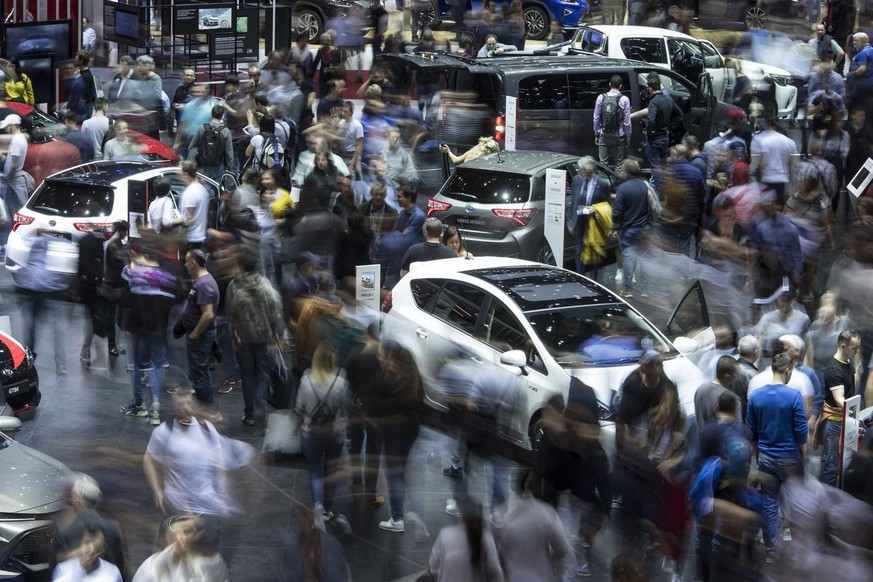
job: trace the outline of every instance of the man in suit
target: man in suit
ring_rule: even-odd
[[[592,277],[596,278],[598,265],[584,265],[581,259],[581,254],[584,247],[584,239],[589,219],[593,212],[592,208],[596,203],[609,201],[609,182],[604,178],[595,174],[596,164],[592,156],[584,156],[577,161],[578,173],[572,180],[569,194],[571,203],[566,218],[567,229],[576,242],[574,259],[577,273],[583,274],[588,271],[594,271]]]
[[[130,99],[134,92],[133,87],[135,83],[129,83],[133,75],[133,69],[134,59],[128,55],[122,55],[118,61],[118,72],[113,78],[110,84],[107,96],[109,102],[114,103],[118,101]]]

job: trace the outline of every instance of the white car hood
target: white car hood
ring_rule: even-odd
[[[758,77],[762,77],[766,75],[786,76],[788,77],[793,76],[791,72],[785,69],[778,67],[753,61],[743,60],[738,60],[742,68],[742,70],[747,76]]]

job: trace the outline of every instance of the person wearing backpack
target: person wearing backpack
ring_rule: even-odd
[[[597,98],[594,111],[593,124],[596,134],[596,142],[598,146],[599,160],[602,164],[618,169],[623,161],[626,147],[630,146],[631,134],[630,100],[621,92],[622,78],[618,75],[613,75],[610,79],[610,90]]]
[[[225,111],[223,105],[213,105],[211,112],[211,119],[209,123],[205,123],[198,127],[193,136],[189,145],[187,159],[195,161],[202,174],[217,181],[226,170],[237,175],[238,171],[230,130],[221,121]]]
[[[289,188],[291,183],[291,175],[293,164],[286,147],[276,135],[276,119],[270,115],[263,115],[259,123],[259,133],[253,137],[246,149],[246,157],[252,159],[252,165],[260,171],[272,169],[278,173],[280,187]]]

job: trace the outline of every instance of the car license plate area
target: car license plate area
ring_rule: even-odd
[[[70,233],[67,233],[55,231],[43,231],[46,235],[57,240],[61,240],[72,241],[72,237]]]

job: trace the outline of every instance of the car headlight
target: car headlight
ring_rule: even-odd
[[[780,75],[770,75],[770,77],[777,85],[784,86],[790,86],[794,85],[792,76]]]

